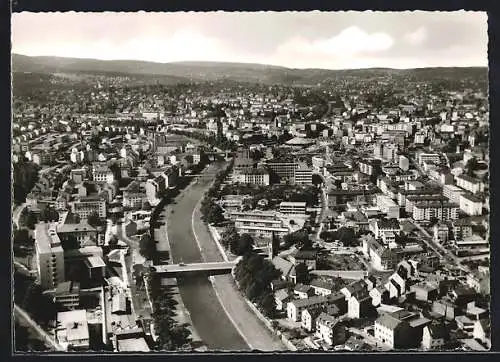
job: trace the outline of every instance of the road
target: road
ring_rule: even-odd
[[[462,264],[461,260],[455,255],[439,243],[435,242],[431,235],[421,225],[416,222],[412,222],[415,227],[422,233],[424,237],[422,239],[426,245],[436,252],[440,257],[445,259],[447,262],[456,264],[460,269],[466,273],[471,273],[471,269],[467,266]]]
[[[21,318],[30,325],[31,328],[39,335],[41,339],[47,342],[54,350],[59,351],[65,351],[65,349],[54,340],[54,338],[41,328],[23,309],[18,306],[19,305],[14,304],[14,313],[17,317]]]
[[[323,222],[326,216],[327,208],[328,208],[326,190],[326,180],[323,175],[319,174],[321,173],[315,173],[320,176],[323,181],[323,185],[321,187],[321,209],[320,214],[318,218],[318,222],[319,226],[315,236],[315,240],[317,241],[321,240],[319,236],[323,228]]]
[[[274,336],[258,319],[249,309],[229,275],[213,277],[217,292],[207,277],[186,277],[178,278],[178,282],[180,293],[186,307],[189,311],[195,328],[201,338],[210,350],[221,350],[244,351],[255,349],[271,351],[276,350],[284,350],[284,346],[275,340]],[[223,259],[215,243],[211,238],[207,226],[200,220],[199,203],[214,178],[213,174],[220,166],[211,165],[202,175],[175,199],[174,213],[170,212],[165,213],[167,227],[173,263],[223,262]]]

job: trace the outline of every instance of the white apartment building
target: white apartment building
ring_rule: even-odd
[[[109,167],[101,165],[94,165],[92,171],[92,177],[93,181],[100,182],[105,182],[111,184],[114,182],[114,177],[113,173],[109,168]]]
[[[59,237],[55,229],[55,224],[49,225],[45,223],[38,223],[35,227],[35,257],[37,270],[40,284],[43,290],[53,289],[60,283],[64,281],[65,276],[64,253]]]
[[[81,219],[85,219],[92,214],[95,213],[101,218],[106,218],[106,202],[103,198],[99,197],[89,196],[91,197],[82,197],[72,203],[72,212],[78,215]]]
[[[460,196],[466,192],[461,188],[457,186],[449,184],[446,185],[443,185],[443,196],[445,196],[450,202],[458,204],[460,203]]]
[[[234,182],[254,184],[258,185],[269,186],[270,182],[269,172],[264,169],[247,169],[239,171],[235,171],[232,178]]]
[[[454,220],[458,219],[458,205],[453,203],[445,202],[432,202],[428,203],[419,203],[413,206],[413,219],[416,221],[429,221],[434,218],[445,221]]]
[[[424,163],[428,162],[439,163],[440,161],[440,155],[436,153],[420,153],[417,158],[419,165],[424,165]]]
[[[280,212],[284,214],[305,214],[306,212],[306,202],[286,202],[284,201],[280,203]]]
[[[458,176],[455,179],[457,186],[470,192],[474,194],[480,192],[484,192],[484,183],[481,181],[472,177],[462,174]]]
[[[472,216],[481,215],[482,215],[482,208],[483,202],[478,198],[472,195],[468,194],[461,194],[459,200],[460,210],[464,211],[467,214]]]

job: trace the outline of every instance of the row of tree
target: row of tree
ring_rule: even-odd
[[[223,209],[214,201],[222,196],[221,190],[222,182],[225,180],[231,171],[233,163],[231,162],[226,169],[222,170],[217,174],[214,182],[207,192],[201,203],[200,211],[202,215],[202,219],[206,222],[213,224],[221,223],[224,219],[223,213]]]
[[[190,333],[185,324],[179,325],[174,319],[176,302],[173,298],[172,294],[169,289],[161,285],[161,277],[154,273],[152,273],[147,277],[149,294],[153,305],[153,316],[158,339],[154,349],[161,351],[173,351],[183,349],[189,346],[191,340]]]
[[[236,266],[234,275],[240,289],[250,301],[256,303],[258,307],[266,317],[273,318],[276,314],[276,308],[274,295],[271,289],[271,281],[279,278],[281,273],[275,268],[273,264],[262,256],[255,253],[246,253]]]

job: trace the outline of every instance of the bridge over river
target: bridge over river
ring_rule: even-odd
[[[198,275],[209,276],[214,275],[229,274],[236,265],[236,260],[231,262],[215,262],[193,263],[188,263],[190,264],[183,263],[164,265],[154,265],[155,273],[156,273],[166,277],[176,277],[184,275]]]

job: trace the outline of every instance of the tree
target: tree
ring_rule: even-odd
[[[118,237],[116,235],[112,235],[108,243],[109,247],[113,249],[114,248],[118,245]]]
[[[314,173],[312,176],[312,182],[314,186],[318,186],[323,184],[323,180],[322,180],[321,176],[317,175],[319,174]]]
[[[309,272],[308,268],[305,263],[300,263],[295,266],[296,277],[297,283],[307,284],[309,281]]]
[[[472,177],[474,176],[474,172],[477,171],[478,167],[478,162],[476,158],[477,157],[472,157],[472,158],[468,160],[466,166],[465,165],[466,173],[467,175]]]
[[[223,212],[222,208],[218,205],[212,202],[207,210],[206,221],[211,224],[217,224],[223,221],[224,219]]]
[[[98,214],[95,211],[88,216],[87,221],[88,224],[94,227],[100,226],[101,225],[101,221]]]
[[[13,236],[14,245],[20,246],[31,247],[33,246],[33,239],[31,238],[27,229],[18,229],[20,230],[15,230]]]
[[[235,254],[240,256],[245,254],[253,250],[254,240],[252,236],[248,234],[244,234],[239,237],[240,238],[235,239],[235,243],[231,245],[231,251]]]
[[[343,243],[344,246],[352,246],[354,242],[355,240],[356,242],[356,237],[354,229],[347,227],[341,227],[338,231],[338,236],[339,240]]]
[[[239,236],[235,227],[233,226],[226,229],[221,236],[221,244],[226,248],[228,248],[236,242],[235,240],[239,238]]]
[[[57,211],[54,208],[50,207],[45,207],[41,212],[39,217],[40,221],[47,222],[54,222],[59,220],[59,215]]]
[[[154,257],[156,252],[156,248],[155,243],[151,236],[147,233],[146,233],[141,236],[139,243],[139,252],[142,256],[148,260],[152,260]]]
[[[312,247],[312,243],[307,232],[304,230],[299,230],[292,233],[288,234],[284,236],[284,241],[286,246],[289,247],[293,245],[300,249],[307,249]]]
[[[147,201],[145,201],[142,205],[142,210],[147,211],[151,211],[152,209],[152,208],[151,204]]]
[[[35,228],[35,226],[38,221],[38,219],[36,215],[33,211],[29,211],[26,221],[26,225],[30,230],[34,230]]]
[[[260,299],[258,304],[260,308],[266,317],[271,318],[275,317],[276,310],[276,306],[275,299],[271,292],[266,290],[266,294],[265,292]]]

